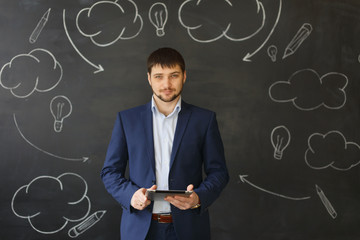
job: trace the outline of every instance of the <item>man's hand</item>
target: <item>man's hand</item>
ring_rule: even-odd
[[[145,195],[147,189],[143,188],[140,188],[134,193],[131,199],[131,206],[136,209],[138,210],[142,210],[146,208],[149,204],[150,206],[151,201],[147,199],[147,198]],[[157,187],[158,186],[154,185],[148,190],[155,190]]]
[[[200,202],[198,195],[194,192],[188,197],[178,196],[168,196],[164,199],[176,207],[182,210],[186,210],[191,208],[193,207]],[[187,191],[193,191],[194,186],[191,184],[187,186]]]

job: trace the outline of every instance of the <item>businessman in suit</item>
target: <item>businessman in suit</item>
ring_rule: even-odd
[[[179,239],[189,239],[203,240],[210,239],[210,228],[208,208],[217,199],[229,180],[224,154],[224,149],[214,112],[188,104],[181,99],[181,93],[186,80],[185,62],[180,53],[170,48],[160,48],[152,53],[148,58],[148,81],[153,91],[153,95],[150,102],[144,105],[119,112],[117,117],[101,174],[102,179],[107,190],[122,206],[121,239],[125,240],[148,239]],[[179,196],[167,196],[163,200],[151,201],[146,197],[146,189],[171,190],[187,190],[193,192],[189,197]],[[129,173],[125,176],[126,167]]]

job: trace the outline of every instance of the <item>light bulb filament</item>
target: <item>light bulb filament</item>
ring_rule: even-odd
[[[62,110],[64,106],[64,103],[57,103],[57,119],[60,119],[62,115]]]

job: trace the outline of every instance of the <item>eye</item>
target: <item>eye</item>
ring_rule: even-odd
[[[178,78],[179,76],[179,74],[173,74],[172,73],[171,78]]]
[[[155,75],[154,78],[157,79],[162,79],[162,76],[160,75]]]

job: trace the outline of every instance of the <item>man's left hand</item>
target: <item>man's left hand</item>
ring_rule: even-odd
[[[168,196],[164,199],[176,207],[182,210],[186,210],[191,208],[200,203],[199,197],[194,191],[189,197],[177,196]],[[187,186],[187,191],[193,191],[194,186],[191,184]]]

